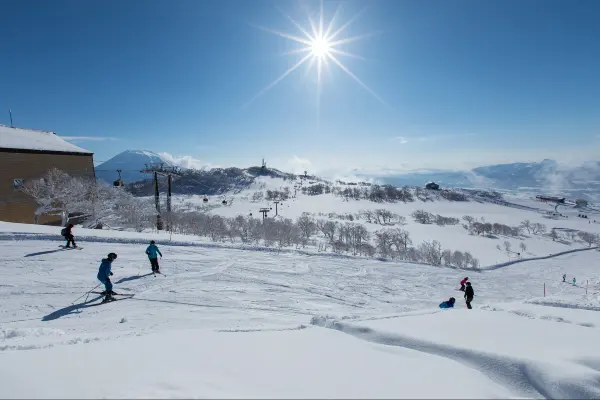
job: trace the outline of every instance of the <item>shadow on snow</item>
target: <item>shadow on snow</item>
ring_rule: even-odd
[[[140,275],[136,275],[134,276],[121,278],[120,280],[115,282],[115,284],[119,284],[127,282],[132,281],[143,278],[154,274],[152,273],[146,273],[148,274]]]
[[[101,303],[91,304],[94,302],[102,298],[104,296],[99,296],[84,302],[69,306],[55,311],[43,317],[41,321],[49,321],[57,319],[79,311],[79,310],[98,305]]]
[[[65,251],[65,249],[58,249],[54,250],[44,251],[41,252],[31,253],[24,256],[25,257],[30,257],[42,255]]]

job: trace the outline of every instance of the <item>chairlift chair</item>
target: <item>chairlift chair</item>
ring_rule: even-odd
[[[119,176],[118,179],[113,182],[113,185],[116,187],[121,187],[125,184],[124,183],[121,177],[121,171],[123,170],[117,170]]]

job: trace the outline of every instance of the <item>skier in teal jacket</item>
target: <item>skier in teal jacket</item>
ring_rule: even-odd
[[[98,271],[97,278],[100,282],[104,284],[105,288],[104,292],[105,296],[103,302],[106,302],[112,300],[112,296],[114,292],[112,291],[113,285],[109,277],[113,275],[112,270],[111,272],[112,262],[117,258],[117,254],[113,253],[109,253],[107,258],[103,259],[100,266]]]
[[[149,259],[151,263],[152,271],[153,273],[159,272],[158,256],[159,254],[162,259],[162,254],[156,245],[154,240],[152,240],[147,248],[145,252],[148,256]]]

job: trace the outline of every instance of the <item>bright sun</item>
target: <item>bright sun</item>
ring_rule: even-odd
[[[331,43],[325,38],[321,37],[317,37],[312,41],[310,46],[311,54],[315,57],[322,59],[325,59],[331,56]]]
[[[308,21],[310,29],[306,29],[284,12],[279,10],[287,19],[291,21],[302,35],[301,36],[257,26],[257,28],[294,42],[300,46],[286,53],[300,56],[299,61],[289,68],[280,76],[261,90],[248,102],[244,106],[250,103],[255,99],[268,91],[305,63],[308,63],[308,70],[312,70],[313,66],[316,67],[317,95],[316,103],[318,112],[320,105],[320,101],[323,70],[333,65],[339,68],[378,100],[385,105],[384,101],[360,79],[350,71],[342,61],[342,57],[346,57],[365,60],[360,56],[341,49],[340,46],[371,36],[370,34],[341,38],[342,34],[350,24],[356,20],[362,12],[358,14],[334,30],[334,26],[341,7],[341,3],[327,25],[324,20],[323,0],[321,0],[320,11],[317,22],[309,16]]]

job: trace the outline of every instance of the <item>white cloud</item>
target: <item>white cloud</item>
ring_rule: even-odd
[[[293,157],[287,160],[287,168],[286,172],[290,172],[296,174],[301,174],[305,171],[310,171],[314,169],[311,161],[307,159],[301,158],[295,155]],[[314,171],[311,172],[314,173]]]
[[[166,152],[162,152],[158,153],[163,159],[183,168],[200,170],[208,168],[214,168],[218,166],[203,161],[195,158],[191,156],[175,156]]]
[[[96,141],[115,141],[119,140],[118,138],[110,137],[101,137],[81,136],[60,136],[61,139],[71,142],[75,142]]]
[[[408,138],[403,136],[396,136],[398,137],[394,137],[393,140],[401,144],[405,144],[408,143]]]

